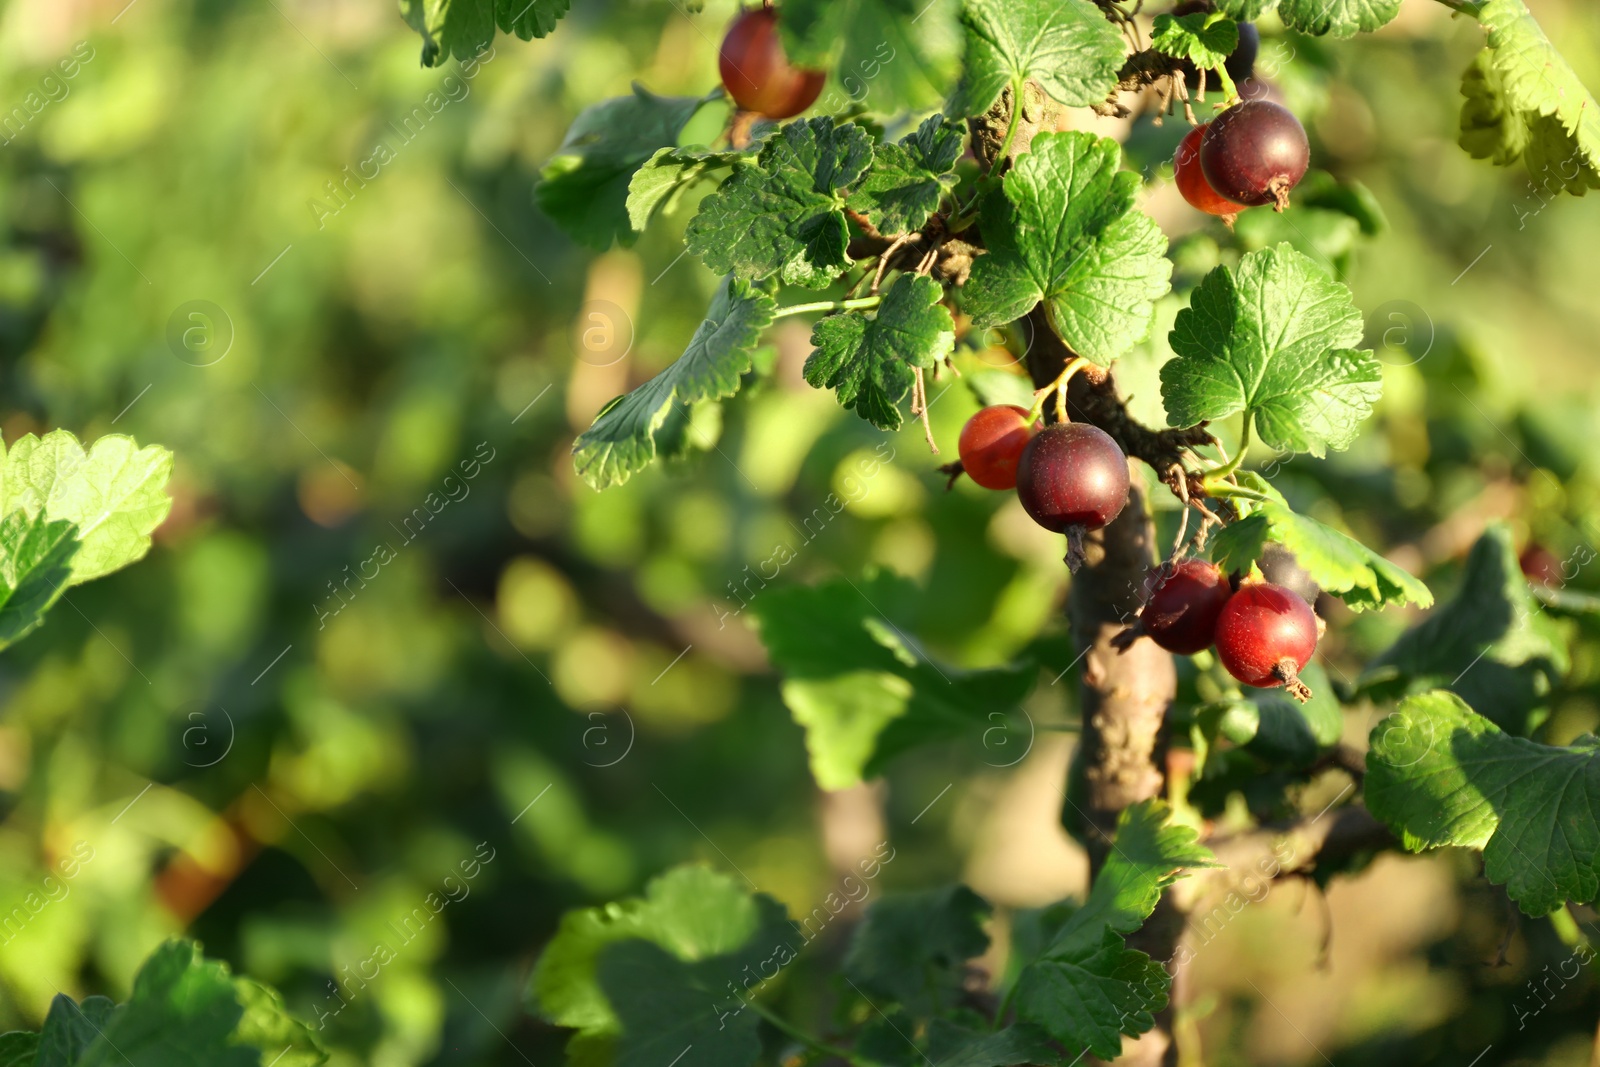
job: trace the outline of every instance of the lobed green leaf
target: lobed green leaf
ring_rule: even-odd
[[[725,279],[682,356],[653,378],[603,408],[591,426],[573,444],[575,470],[595,490],[621,484],[654,460],[673,412],[701,401],[732,396],[740,387],[742,376],[752,369],[752,353],[764,329],[772,322],[775,305],[771,295],[733,278]]]
[[[1491,883],[1502,884],[1524,913],[1537,916],[1553,912],[1569,901],[1586,904],[1600,895],[1600,830],[1594,798],[1600,795],[1600,739],[1588,733],[1567,747],[1553,747],[1506,734],[1453,693],[1435,691],[1409,697],[1372,731],[1364,794],[1370,811],[1400,833],[1407,848],[1418,850],[1449,845],[1483,849],[1485,874]]]
[[[541,168],[541,180],[533,192],[536,204],[574,240],[603,251],[615,241],[630,246],[636,238],[635,209],[630,207],[630,189],[635,173],[663,149],[675,146],[685,127],[702,106],[720,94],[720,89],[705,97],[662,97],[634,84],[632,95],[608,99],[586,109],[577,116],[553,157]]]
[[[1285,244],[1249,253],[1233,268],[1223,265],[1212,270],[1195,290],[1189,307],[1179,313],[1169,339],[1176,356],[1161,368],[1162,397],[1173,426],[1188,426],[1242,412],[1265,443],[1280,450],[1324,455],[1329,448],[1346,449],[1381,394],[1381,366],[1371,352],[1354,350],[1364,331],[1349,289],[1320,270],[1310,259]]]
[[[834,389],[838,401],[881,429],[896,430],[903,421],[898,405],[913,385],[913,368],[930,369],[954,349],[954,323],[948,310],[942,306],[943,291],[939,284],[926,276],[902,274],[892,283],[877,309],[849,311],[824,317],[815,324],[811,337],[814,350],[805,363],[804,376],[814,387]]]
[[[1155,300],[1170,290],[1171,263],[1165,255],[1167,240],[1152,219],[1133,208],[1141,185],[1138,175],[1120,170],[1121,152],[1117,143],[1084,132],[1042,133],[1006,175],[1002,191],[989,195],[982,208],[982,228],[990,251],[977,259],[963,294],[963,305],[978,327],[997,325],[1023,317],[1042,301],[1054,329],[1075,353],[1106,367],[1148,334]]]

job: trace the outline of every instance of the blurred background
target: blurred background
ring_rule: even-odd
[[[543,42],[501,38],[475,67],[421,68],[418,36],[381,0],[9,0],[0,16],[0,428],[6,440],[61,425],[86,439],[121,432],[176,452],[175,507],[146,562],[82,589],[0,663],[0,915],[41,892],[50,902],[0,937],[0,1028],[37,1024],[55,992],[125,994],[136,965],[160,939],[187,930],[239,969],[278,986],[343,1065],[555,1063],[564,1038],[523,1009],[527,972],[564,910],[636,893],[648,877],[687,859],[737,871],[802,914],[884,838],[897,849],[875,892],[963,878],[1007,912],[1082,891],[1086,863],[1057,820],[1074,719],[1059,547],[1011,499],[937,476],[977,400],[958,382],[931,411],[945,455],[931,458],[917,425],[887,438],[801,381],[808,325],[790,318],[774,331],[775,368],[732,403],[698,412],[691,458],[598,495],[573,477],[569,446],[603,404],[677,357],[717,281],[681,248],[684,208],[627,248],[598,253],[574,244],[535,210],[531,190],[577,112],[638,82],[659,93],[699,95],[715,84],[715,47],[734,5],[585,1]],[[1238,250],[1290,239],[1348,278],[1388,367],[1384,403],[1350,453],[1284,465],[1275,480],[1304,509],[1349,528],[1449,596],[1468,545],[1497,518],[1560,563],[1600,539],[1597,382],[1599,201],[1554,196],[1456,147],[1460,74],[1482,43],[1479,26],[1415,0],[1382,33],[1339,44],[1289,37],[1269,18],[1259,68],[1307,122],[1317,166],[1372,192],[1366,220],[1308,204],[1284,218],[1254,211],[1233,236],[1185,207],[1164,172],[1183,123],[1103,122],[1149,179],[1148,209],[1175,240],[1179,293]],[[1531,980],[1567,954],[1544,921],[1516,922],[1467,854],[1381,860],[1327,888],[1290,881],[1228,925],[1192,963],[1191,1025],[1212,1064],[1410,1063],[1545,1063],[1587,1064],[1597,1005],[1593,972],[1533,1001]],[[917,580],[916,632],[950,662],[979,667],[1029,652],[1042,666],[1025,717],[900,761],[877,787],[823,795],[743,607],[762,587],[748,578],[833,491],[850,503],[770,581],[791,584],[879,565]],[[1600,722],[1600,631],[1567,620],[1574,670],[1548,694],[1539,738],[1561,744]],[[1353,676],[1417,616],[1329,611],[1328,669]],[[1578,0],[1538,0],[1536,14],[1591,87],[1600,87],[1600,13]],[[1159,422],[1159,337],[1122,372],[1144,417]],[[959,361],[970,372],[1016,372],[1012,352],[971,337]],[[801,1005],[818,995],[804,973],[779,992]],[[1375,711],[1354,707],[1345,736],[1360,743]],[[357,996],[329,992],[351,970],[364,976]],[[376,178],[350,175],[387,146]],[[1590,566],[1569,587],[1600,588]]]

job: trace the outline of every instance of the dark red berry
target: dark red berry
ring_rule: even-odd
[[[774,119],[790,118],[805,110],[817,99],[825,81],[825,73],[793,67],[788,61],[778,33],[776,11],[763,7],[745,11],[734,20],[722,44],[719,55],[719,69],[724,87],[740,108]]]
[[[1138,628],[1162,648],[1178,654],[1190,655],[1212,646],[1219,616],[1234,593],[1225,573],[1213,563],[1196,559],[1188,559],[1178,562],[1163,579],[1159,570],[1151,575],[1161,583],[1154,589],[1140,614]]]
[[[1187,202],[1198,210],[1230,220],[1242,210],[1241,206],[1221,196],[1207,182],[1199,162],[1200,145],[1208,123],[1191,130],[1182,141],[1174,157],[1174,169],[1176,185]]]
[[[1285,686],[1299,699],[1309,698],[1309,692],[1296,675],[1311,659],[1318,641],[1317,617],[1305,600],[1289,589],[1262,581],[1245,581],[1226,603],[1215,626],[1215,645],[1222,664],[1234,678],[1247,685],[1266,688]]]
[[[962,468],[975,483],[987,489],[1004,490],[1015,488],[1017,480],[1017,466],[1023,451],[1034,434],[1026,409],[1008,405],[994,405],[982,409],[971,417],[961,431],[958,446]]]
[[[1200,160],[1203,173],[1214,190],[1234,202],[1248,206],[1274,203],[1280,211],[1288,206],[1288,192],[1301,180],[1309,164],[1309,145],[1303,127],[1288,109],[1267,100],[1250,100],[1223,111],[1209,125],[1201,143]]]
[[[1126,458],[1110,435],[1094,426],[1080,423],[1059,423],[1048,426],[1035,435],[1023,451],[1017,470],[1017,493],[1024,508],[1039,525],[1058,533],[1096,529],[1106,525],[1119,514],[1127,501],[1130,484]]]
[[[1260,42],[1260,34],[1254,23],[1241,21],[1238,25],[1238,44],[1225,62],[1225,70],[1236,83],[1253,77],[1255,62],[1259,54]]]
[[[1553,587],[1562,585],[1564,581],[1562,562],[1553,552],[1536,542],[1530,542],[1519,556],[1520,569],[1526,578],[1533,583]]]

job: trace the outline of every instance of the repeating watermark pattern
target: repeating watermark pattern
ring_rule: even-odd
[[[755,965],[746,964],[737,979],[728,980],[726,987],[737,1007],[724,1009],[720,1003],[712,1007],[719,1019],[719,1029],[725,1028],[728,1020],[735,1017],[808,945],[825,931],[832,920],[853,905],[863,904],[872,894],[873,882],[896,856],[896,850],[886,841],[881,841],[870,856],[857,862],[858,877],[854,874],[844,875],[837,890],[832,891],[801,920],[789,919],[801,941],[799,945],[787,939],[774,945],[769,955]]]
[[[1430,314],[1410,300],[1398,299],[1386,302],[1378,307],[1367,318],[1367,344],[1374,349],[1377,356],[1384,363],[1397,366],[1409,366],[1418,363],[1430,353],[1436,339],[1436,329]]]
[[[802,519],[797,531],[801,540],[780,542],[766,558],[753,565],[745,566],[739,578],[730,579],[726,586],[731,598],[738,601],[739,607],[729,610],[721,605],[712,605],[717,614],[719,630],[725,627],[729,619],[737,618],[782,570],[799,557],[800,550],[817,539],[849,504],[858,503],[868,495],[872,481],[886,464],[893,463],[896,450],[887,442],[880,442],[874,451],[874,457],[859,460],[855,470],[844,477],[840,492],[830,491],[821,503]]]
[[[8,945],[41,913],[51,905],[67,898],[71,891],[70,883],[95,856],[95,850],[85,841],[78,841],[72,847],[68,856],[56,861],[56,873],[48,874],[43,878],[38,889],[29,891],[11,911],[0,916],[0,948]]]
[[[329,1020],[337,1016],[390,964],[440,916],[450,904],[464,901],[471,893],[471,884],[496,857],[497,853],[486,841],[477,844],[473,857],[459,861],[460,876],[448,874],[441,881],[439,890],[428,892],[421,902],[396,919],[390,919],[386,924],[395,940],[379,939],[365,959],[341,966],[338,979],[327,982],[330,993],[316,1009],[317,1030],[325,1029]],[[328,1011],[329,1001],[337,1002],[337,1006]]]
[[[192,768],[205,769],[216,765],[229,754],[236,738],[236,730],[230,714],[222,705],[210,706],[198,700],[189,705],[181,720],[180,746],[184,754],[182,761]]]
[[[591,709],[584,714],[586,725],[582,732],[581,743],[583,749],[590,757],[583,760],[586,765],[599,769],[609,768],[619,763],[630,754],[637,735],[635,724],[627,710],[619,707],[604,709]],[[611,733],[612,725],[618,714],[627,727],[627,738],[618,751]]]
[[[1529,1020],[1536,1017],[1555,1000],[1560,991],[1565,989],[1568,983],[1578,977],[1584,967],[1594,960],[1596,953],[1587,943],[1582,943],[1570,954],[1555,966],[1555,974],[1546,974],[1552,970],[1552,965],[1546,964],[1539,974],[1546,976],[1529,979],[1526,985],[1530,996],[1525,999],[1520,993],[1512,1008],[1517,1016],[1519,1031],[1525,1028]],[[1535,1005],[1525,1012],[1522,1007],[1526,999],[1531,999]],[[1567,964],[1572,964],[1572,974],[1565,973]],[[1551,981],[1557,982],[1559,986],[1555,991],[1551,989]]]
[[[318,230],[326,229],[327,220],[341,214],[370,183],[380,177],[383,172],[450,104],[463,102],[471,93],[471,82],[495,56],[494,50],[486,44],[471,58],[460,63],[457,72],[446,75],[435,90],[429,92],[397,121],[391,119],[387,125],[394,137],[378,141],[364,158],[341,168],[337,175],[324,183],[325,199],[314,197],[308,198],[307,205]]]
[[[819,111],[837,112],[846,108],[860,105],[865,100],[869,84],[878,77],[886,66],[897,58],[897,52],[887,41],[883,41],[875,48],[872,56],[861,60],[850,69],[838,71],[838,83],[841,88],[830,89],[820,102]]]
[[[166,338],[169,349],[179,360],[196,367],[207,367],[217,364],[230,353],[235,337],[235,331],[231,318],[223,308],[210,300],[196,299],[181,304],[170,314],[166,328]]]
[[[982,736],[983,747],[987,752],[1004,757],[1012,753],[1014,716],[1005,712],[995,711],[987,714],[987,720],[995,724],[984,729]],[[1018,709],[1028,726],[1026,742],[1015,756],[1004,762],[984,761],[987,766],[998,768],[1010,768],[1021,762],[1030,752],[1036,737],[1036,728],[1031,716],[1024,707]]]
[[[80,73],[81,69],[95,58],[95,49],[85,40],[80,40],[72,48],[69,56],[58,61],[50,71],[41,77],[36,89],[31,89],[0,120],[0,144],[9,145],[41,114],[53,103],[64,101],[71,93],[70,82]]]
[[[1295,861],[1295,851],[1287,837],[1275,842],[1272,854],[1258,860],[1254,871],[1247,870],[1241,875],[1234,873],[1232,887],[1211,910],[1202,914],[1197,910],[1189,915],[1187,928],[1194,936],[1181,939],[1173,954],[1164,964],[1167,973],[1173,977],[1198,955],[1199,951],[1212,943],[1233,920],[1251,905],[1260,903],[1270,894],[1274,880]]]
[[[439,490],[429,492],[421,503],[400,520],[400,527],[390,522],[400,539],[401,550],[417,539],[438,516],[452,504],[461,502],[470,495],[472,482],[487,464],[496,459],[497,451],[485,440],[477,445],[472,457],[458,462],[459,474],[454,471],[443,478]],[[343,568],[343,577],[337,583],[331,579],[326,583],[331,595],[321,604],[311,604],[319,623],[319,631],[325,628],[328,619],[334,618],[355,600],[356,596],[382,573],[382,568],[397,559],[400,551],[388,540],[377,544],[369,556],[357,564],[354,574],[348,564]],[[327,607],[336,600],[337,607]]]
[[[571,341],[573,350],[579,360],[595,367],[607,367],[618,363],[630,353],[634,339],[634,326],[631,318],[622,307],[608,300],[596,299],[585,302],[574,322]]]

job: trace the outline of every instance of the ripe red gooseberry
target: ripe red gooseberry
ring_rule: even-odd
[[[1317,617],[1305,600],[1289,589],[1260,580],[1246,581],[1233,593],[1221,611],[1215,629],[1215,642],[1219,659],[1230,674],[1241,683],[1262,688],[1285,686],[1291,695],[1304,702],[1312,693],[1298,678],[1298,673],[1310,661],[1318,641]]]
[[[1020,502],[1035,522],[1051,531],[1068,534],[1069,546],[1066,562],[1074,570],[1083,561],[1082,536],[1085,531],[1104,527],[1120,513],[1128,499],[1130,483],[1126,457],[1108,433],[1088,424],[1065,422],[1047,426],[1028,442],[1017,467],[1016,486]]]
[[[960,434],[958,447],[962,468],[975,483],[986,489],[1005,490],[1015,488],[1017,480],[1017,466],[1023,451],[1035,432],[1028,419],[1029,412],[1024,408],[1008,405],[993,405],[976,412],[964,426]]]
[[[807,109],[819,96],[826,77],[824,72],[803,69],[791,65],[784,51],[778,31],[778,15],[773,9],[762,7],[744,11],[732,23],[722,43],[719,55],[719,69],[723,85],[739,108],[776,120],[790,118]]]
[[[1268,100],[1255,99],[1230,107],[1210,122],[1201,142],[1200,161],[1203,174],[1213,189],[1226,198],[1247,207],[1273,203],[1280,212],[1289,205],[1288,193],[1303,178],[1309,163],[1309,145],[1303,127],[1289,109]]]
[[[1159,647],[1176,654],[1191,655],[1212,646],[1219,617],[1234,592],[1221,567],[1207,561],[1192,558],[1179,561],[1169,569],[1153,571],[1151,577],[1157,583],[1141,612],[1132,631],[1149,636]]]
[[[1221,217],[1230,223],[1243,207],[1227,199],[1214,190],[1204,176],[1199,157],[1201,141],[1209,124],[1203,124],[1192,129],[1184,138],[1174,156],[1174,171],[1176,185],[1186,201],[1193,207],[1203,212]]]

